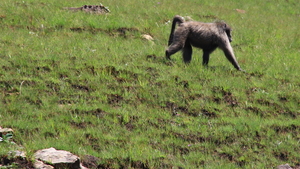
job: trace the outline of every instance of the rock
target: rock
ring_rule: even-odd
[[[4,165],[3,166],[3,168],[11,168],[9,167],[13,165],[17,168],[32,168],[31,162],[28,161],[26,157],[25,152],[17,150],[13,150],[15,151],[9,151],[7,155],[5,155],[1,156],[0,160],[0,164]]]
[[[1,137],[6,134],[9,133],[13,133],[13,129],[9,128],[2,128],[0,125],[0,137]]]
[[[0,125],[0,142],[4,141],[5,142],[13,144],[16,144],[12,141],[13,133],[13,129],[9,128],[2,128]]]
[[[18,158],[25,159],[26,157],[26,153],[23,151],[17,150],[13,150],[15,151],[9,151],[9,154],[7,155],[14,157],[14,158]],[[21,146],[20,148],[22,148]]]
[[[239,13],[246,13],[246,11],[245,10],[237,9],[235,10]]]
[[[277,166],[277,169],[291,169],[293,168],[288,165],[290,164],[284,164],[286,165],[281,165]]]
[[[77,156],[67,151],[61,150],[56,150],[55,148],[51,147],[51,148],[39,150],[34,154],[34,156],[36,159],[37,160],[35,166],[42,168],[48,169],[50,165],[56,169],[64,168],[65,169],[84,169],[86,168],[82,166],[80,162],[80,158]],[[39,162],[41,162],[45,164],[50,164],[48,165],[43,165]]]
[[[74,11],[84,11],[88,13],[101,14],[109,13],[111,11],[107,8],[109,7],[106,7],[101,4],[99,5],[85,5],[81,7],[75,8],[77,7],[67,7],[63,8],[66,9]]]
[[[50,165],[44,164],[42,161],[36,160],[34,164],[34,168],[37,169],[54,169],[54,167]]]
[[[153,41],[154,40],[153,37],[147,34],[142,34],[144,35],[141,35],[143,39],[150,40],[148,41]]]
[[[186,16],[184,17],[186,21],[193,21],[193,20],[190,16]]]
[[[97,168],[99,163],[100,163],[100,159],[96,157],[90,155],[86,155],[81,159],[83,164],[89,168]]]

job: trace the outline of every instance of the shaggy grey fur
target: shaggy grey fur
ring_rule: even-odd
[[[232,41],[231,36],[231,28],[224,22],[205,23],[194,21],[187,21],[186,23],[183,17],[176,15],[173,19],[171,31],[168,44],[169,46],[166,52],[166,58],[170,60],[170,56],[174,54],[180,50],[182,50],[183,59],[185,63],[190,63],[192,56],[192,46],[203,49],[203,65],[207,65],[209,61],[209,56],[215,49],[219,47],[224,53],[226,57],[232,64],[237,70],[242,70],[239,65],[237,61],[230,43]],[[176,23],[179,27],[175,30]]]

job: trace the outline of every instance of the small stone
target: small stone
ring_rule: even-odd
[[[235,10],[239,13],[246,13],[246,11],[245,10],[237,9]]]
[[[54,169],[54,167],[50,165],[44,164],[42,161],[36,160],[34,164],[34,168],[37,169]]]
[[[21,158],[25,159],[26,157],[26,153],[22,151],[16,150],[15,151],[11,151],[10,150],[9,155],[11,155],[16,158]]]
[[[147,34],[143,34],[142,37],[143,38],[147,40],[152,41],[154,40],[153,37]]]
[[[9,128],[1,128],[0,126],[0,136],[4,135],[8,133],[13,133],[13,129]]]
[[[281,165],[277,166],[277,169],[293,169],[288,165],[290,164],[283,164],[285,165]]]

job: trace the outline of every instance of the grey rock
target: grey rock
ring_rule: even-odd
[[[285,165],[281,165],[277,166],[277,169],[294,169],[288,165],[290,164],[283,164]]]
[[[26,158],[26,153],[23,151],[17,150],[13,150],[15,151],[9,151],[9,154],[7,155],[13,156],[11,157],[24,159]]]
[[[77,7],[67,7],[63,8],[66,9],[74,11],[84,11],[88,13],[101,14],[109,13],[110,11],[109,9],[101,4],[99,5],[85,5],[81,7],[75,8]]]
[[[9,133],[10,134],[14,133],[13,132],[13,129],[9,128],[2,128],[0,125],[0,138],[1,136],[0,141],[3,141],[3,138],[1,137],[5,137],[5,135]]]
[[[34,168],[37,169],[54,169],[54,167],[50,165],[44,164],[42,161],[36,160],[34,164]]]
[[[9,128],[1,128],[0,126],[0,133],[3,134],[9,133],[13,133],[13,129]]]
[[[39,165],[40,162],[43,162],[44,164],[48,164],[52,166],[56,169],[82,169],[86,168],[81,165],[79,157],[67,151],[61,150],[56,150],[55,148],[51,147],[51,148],[39,150],[34,154],[35,159],[36,157],[37,163],[36,165]]]

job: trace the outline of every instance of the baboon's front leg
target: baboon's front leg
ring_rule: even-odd
[[[202,64],[206,66],[208,65],[210,52],[206,51],[203,51],[203,60]]]
[[[207,49],[203,49],[203,60],[202,64],[204,65],[208,65],[210,57],[210,54],[218,47],[216,46],[211,46],[211,48]]]
[[[240,67],[237,61],[232,48],[229,42],[224,46],[221,46],[221,48],[223,51],[226,57],[232,64],[237,70],[243,71]]]

